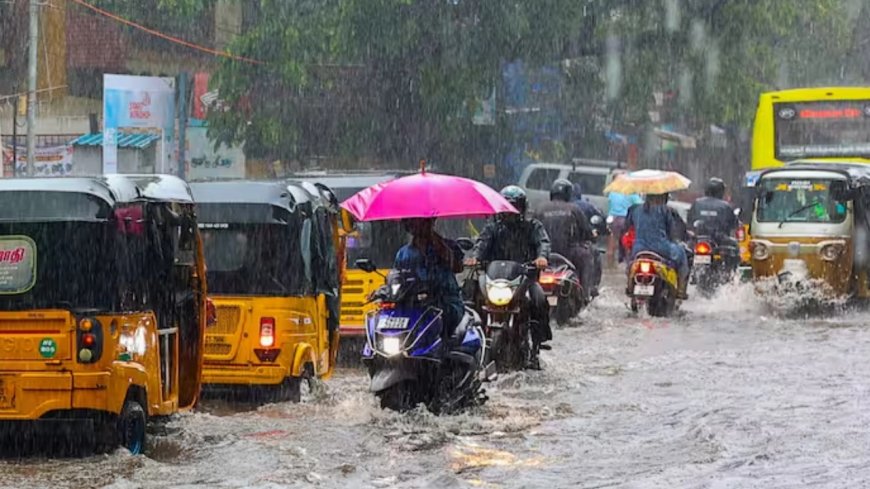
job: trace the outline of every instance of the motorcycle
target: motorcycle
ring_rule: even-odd
[[[602,241],[610,233],[607,223],[599,216],[595,215],[589,220],[595,232],[596,241],[585,244],[594,255],[593,264],[595,281],[591,284],[584,284],[574,264],[563,255],[555,253],[550,253],[549,266],[540,273],[539,282],[546,296],[550,306],[551,316],[561,326],[565,326],[586,307],[597,294],[602,275],[602,261],[601,256],[606,253],[606,241]],[[584,291],[587,287],[591,290],[589,300],[584,299]]]
[[[736,273],[740,263],[740,255],[738,242],[733,238],[717,236],[705,228],[703,221],[697,220],[694,224],[696,235],[694,242],[694,257],[692,269],[691,281],[699,292],[706,296],[710,296],[721,286],[730,282]]]
[[[527,294],[530,285],[538,279],[538,270],[533,266],[510,261],[493,261],[486,266],[485,273],[478,274],[477,306],[483,315],[484,334],[487,340],[488,357],[486,362],[494,361],[497,371],[502,372],[526,368],[537,354],[540,347],[532,338],[532,327]],[[474,273],[469,278],[473,280]]]
[[[380,399],[381,407],[398,411],[406,411],[423,402],[431,412],[438,414],[454,412],[465,407],[482,404],[486,399],[481,382],[491,379],[494,366],[483,367],[487,349],[477,313],[468,309],[452,335],[445,338],[442,321],[442,311],[431,304],[426,284],[418,279],[412,271],[392,270],[385,278],[385,284],[373,293],[369,300],[377,302],[379,307],[367,315],[365,325],[366,342],[362,352],[362,359],[371,379],[370,389]],[[367,259],[356,260],[356,267],[368,273],[376,273],[377,267]]]
[[[677,298],[678,286],[678,272],[661,256],[652,252],[639,252],[631,264],[629,271],[628,286],[626,292],[631,300],[631,311],[636,312],[645,307],[649,315],[655,317],[669,317],[679,306]]]
[[[549,266],[540,273],[539,282],[549,303],[551,313],[551,317],[555,319],[558,325],[565,326],[587,305],[583,297],[583,287],[575,266],[566,258],[560,254],[550,253]]]

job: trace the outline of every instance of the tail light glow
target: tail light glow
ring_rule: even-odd
[[[260,347],[269,348],[275,346],[275,319],[270,317],[263,317],[260,321]]]
[[[644,274],[650,274],[652,270],[652,263],[648,261],[641,261],[639,264],[639,273]]]
[[[89,333],[84,333],[81,338],[82,340],[81,342],[83,347],[90,348],[92,348],[96,343],[96,339],[94,335]]]
[[[712,248],[710,244],[702,241],[697,243],[695,247],[695,253],[702,255],[708,255],[712,253]]]

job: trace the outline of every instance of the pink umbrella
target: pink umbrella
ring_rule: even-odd
[[[415,218],[474,217],[505,213],[519,212],[497,192],[483,183],[460,177],[426,172],[425,168],[419,173],[385,182],[364,189],[344,201],[341,206],[352,214],[358,221],[396,220]]]

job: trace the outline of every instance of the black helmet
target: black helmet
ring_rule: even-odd
[[[721,199],[724,197],[726,188],[724,181],[720,178],[714,177],[709,179],[705,187],[705,196]]]
[[[503,188],[500,192],[503,197],[515,207],[520,214],[525,214],[527,207],[527,199],[526,192],[521,187],[514,185],[510,185]]]
[[[570,201],[573,191],[573,184],[567,179],[560,178],[555,180],[551,186],[550,195],[550,200],[559,200],[567,202]]]

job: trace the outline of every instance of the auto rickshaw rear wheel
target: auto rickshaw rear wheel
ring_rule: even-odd
[[[256,401],[269,403],[288,402],[292,402],[297,403],[301,401],[301,384],[304,379],[301,377],[287,377],[278,385],[258,386],[255,390]]]
[[[135,400],[130,399],[126,400],[122,411],[118,418],[118,432],[120,436],[120,445],[128,449],[133,455],[138,455],[143,453],[145,448],[146,428],[147,417],[144,409],[140,403]]]

